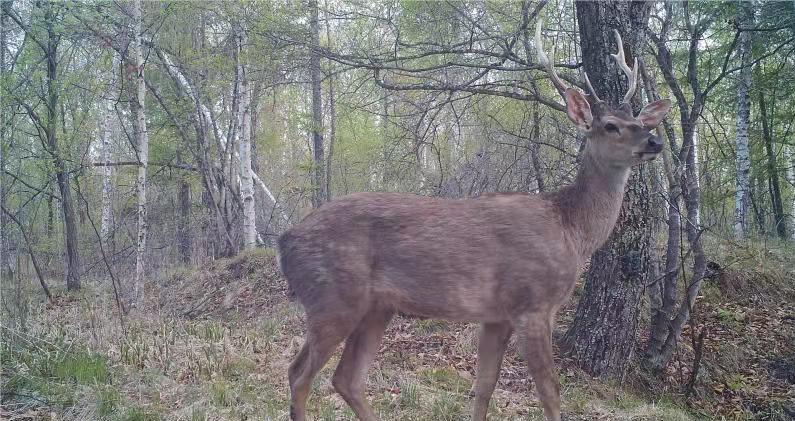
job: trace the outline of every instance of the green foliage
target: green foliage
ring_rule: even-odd
[[[4,339],[0,345],[0,360],[2,364],[3,375],[0,382],[4,395],[20,401],[38,405],[51,405],[57,407],[68,407],[74,404],[84,389],[96,389],[99,412],[111,413],[118,403],[118,391],[104,386],[112,380],[108,363],[104,356],[90,352],[81,345],[62,342],[52,342],[31,337],[19,332],[13,332],[4,327]]]

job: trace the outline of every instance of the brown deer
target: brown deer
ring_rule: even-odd
[[[289,368],[292,421],[306,420],[306,404],[313,379],[344,339],[346,345],[331,382],[360,420],[373,421],[378,419],[365,397],[366,372],[378,349],[386,327],[396,312],[431,318],[480,323],[477,375],[474,386],[473,420],[484,421],[508,341],[514,331],[548,419],[561,420],[558,376],[553,361],[551,336],[555,314],[570,295],[582,266],[609,236],[618,217],[630,168],[659,154],[664,146],[652,132],[672,105],[667,99],[649,104],[634,118],[628,103],[637,87],[637,60],[632,70],[625,62],[620,35],[615,32],[620,51],[613,56],[630,79],[630,88],[619,108],[611,108],[599,99],[585,76],[590,95],[565,87],[541,48],[540,29],[535,31],[540,60],[565,101],[568,116],[587,138],[575,183],[552,194],[498,194],[476,199],[446,199],[394,193],[356,193],[325,204],[279,238],[279,263],[292,293],[306,310],[307,332],[304,345]]]

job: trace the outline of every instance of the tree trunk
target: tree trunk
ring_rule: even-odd
[[[787,238],[785,217],[776,161],[776,157],[767,111],[764,92],[759,90],[759,99],[760,115],[762,123],[764,141],[767,157],[767,165],[770,193],[776,231],[779,237],[783,240]]]
[[[649,346],[646,353],[647,362],[651,355],[658,355],[667,337],[670,320],[673,319],[676,308],[677,292],[677,285],[679,270],[678,259],[681,243],[680,231],[681,227],[680,199],[682,195],[680,179],[674,172],[671,151],[675,142],[673,129],[664,131],[658,129],[657,134],[662,138],[666,138],[666,146],[663,150],[663,171],[668,183],[667,200],[668,212],[660,211],[659,220],[667,220],[667,236],[665,265],[657,261],[659,256],[653,256],[653,265],[659,265],[664,270],[661,275],[658,270],[650,271],[649,281],[650,319]],[[646,71],[644,63],[641,72],[649,103],[660,99],[651,76]],[[665,127],[671,127],[668,123],[664,122]],[[661,184],[658,190],[662,190]]]
[[[190,185],[185,175],[181,174],[178,183],[178,198],[179,214],[177,222],[177,229],[176,234],[177,246],[179,251],[180,261],[184,264],[189,264],[191,260],[191,225],[190,221],[191,213],[191,196]],[[177,164],[183,164],[181,155],[178,149],[176,156]]]
[[[134,37],[133,48],[135,67],[135,94],[131,103],[138,158],[139,162],[137,178],[138,213],[138,226],[136,264],[136,269],[132,301],[139,304],[143,298],[143,286],[145,274],[146,245],[148,232],[147,217],[147,199],[148,137],[145,110],[145,100],[146,88],[144,76],[144,68],[142,38],[142,0],[134,0],[132,6],[132,13]]]
[[[240,194],[243,207],[243,243],[244,249],[252,249],[256,247],[257,234],[256,223],[256,214],[254,196],[254,189],[251,162],[251,94],[247,77],[247,70],[245,64],[245,50],[247,42],[247,36],[242,26],[238,25],[236,60],[237,58],[237,76],[240,89],[238,93],[239,97],[239,110],[238,114],[240,131],[239,142],[240,177],[241,183]]]
[[[46,46],[47,74],[47,127],[46,132],[48,148],[53,159],[57,184],[59,189],[64,227],[66,271],[65,275],[67,288],[71,290],[80,289],[80,271],[76,220],[73,200],[70,185],[70,181],[64,158],[61,155],[56,135],[58,128],[58,104],[59,100],[57,82],[57,52],[60,36],[56,34],[54,26],[56,18],[53,4],[48,4],[45,16],[48,37]]]
[[[326,198],[324,178],[325,167],[324,164],[324,152],[322,106],[321,85],[320,52],[316,50],[320,47],[319,34],[319,9],[317,0],[309,0],[310,14],[310,25],[312,50],[310,53],[310,63],[309,67],[311,79],[312,101],[312,127],[313,149],[312,202],[313,207],[317,208],[325,202]]]
[[[533,123],[531,134],[532,139],[529,145],[531,159],[536,185],[535,193],[542,193],[546,191],[545,183],[541,169],[539,151],[539,144],[535,142],[540,139],[540,117],[539,117],[537,105],[535,105],[532,113]]]
[[[0,208],[5,208],[6,205],[5,180],[6,156],[5,149],[7,143],[6,136],[6,123],[7,95],[0,95]],[[10,260],[8,255],[9,247],[9,242],[7,226],[7,217],[4,212],[0,211],[0,279],[4,280],[10,277]],[[4,80],[7,74],[6,70],[7,20],[7,16],[6,9],[11,7],[11,1],[2,1],[0,4],[0,79]]]
[[[332,161],[334,148],[334,144],[336,140],[336,108],[335,87],[336,79],[333,73],[333,69],[331,69],[331,73],[328,79],[328,96],[329,102],[328,106],[329,118],[329,125],[328,152],[325,161],[325,187],[326,201],[330,201],[332,197],[331,185],[332,173]],[[332,42],[330,24],[331,20],[329,14],[328,0],[325,0],[325,17],[326,25],[325,25],[327,41],[329,45],[329,49],[333,47]]]
[[[734,228],[735,238],[739,240],[747,237],[747,218],[750,190],[750,159],[749,138],[750,102],[750,89],[752,81],[752,71],[751,67],[752,55],[751,31],[743,31],[740,35],[738,46],[738,52],[741,58],[741,66],[738,88],[738,98],[736,132],[736,182]],[[742,29],[753,25],[754,15],[752,2],[741,1],[738,16],[738,21]]]
[[[653,326],[646,352],[646,363],[654,372],[658,372],[666,366],[672,357],[679,341],[684,325],[688,320],[695,303],[706,268],[706,257],[701,243],[700,200],[700,190],[697,154],[697,123],[704,105],[703,94],[697,87],[699,81],[695,73],[690,73],[688,80],[691,90],[696,93],[691,104],[687,102],[677,79],[674,74],[670,52],[666,45],[666,39],[658,38],[654,40],[658,50],[655,57],[671,90],[680,93],[677,99],[682,135],[682,144],[678,151],[678,160],[668,159],[666,150],[666,165],[670,164],[669,177],[669,195],[672,204],[677,196],[677,190],[680,189],[687,212],[685,222],[686,237],[690,247],[689,253],[693,255],[692,277],[683,287],[685,296],[677,309],[680,254],[684,253],[681,247],[679,226],[682,222],[677,207],[671,206],[669,216],[668,248],[666,256],[666,297],[665,312],[652,320]],[[698,32],[691,32],[689,56],[694,58],[698,51],[698,42],[701,36]],[[676,150],[674,130],[665,120],[663,125],[672,149]],[[668,17],[673,12],[669,2],[666,6]],[[647,89],[653,92],[653,83],[649,83]],[[688,23],[687,28],[694,28],[692,24]]]
[[[574,321],[564,336],[561,348],[575,359],[582,368],[596,376],[622,381],[635,348],[636,330],[649,255],[650,232],[649,225],[650,208],[649,191],[645,169],[641,167],[632,173],[616,229],[606,244],[594,254],[586,278],[584,291],[579,303]],[[640,51],[651,4],[646,2],[581,2],[576,3],[584,68],[601,98],[614,106],[618,104],[627,90],[628,82],[610,56],[616,48],[612,30],[616,29],[623,33],[628,62],[632,62],[635,51]]]
[[[784,149],[786,165],[785,163],[787,169],[785,174],[788,181],[792,186],[795,186],[795,145],[787,145]],[[792,194],[791,206],[789,214],[790,216],[790,239],[795,241],[795,194]]]
[[[117,89],[116,86],[119,63],[116,53],[113,53],[111,68],[109,73],[110,79],[105,92],[104,105],[104,111],[100,125],[101,162],[105,164],[102,168],[102,186],[101,209],[101,241],[109,241],[110,229],[113,223],[112,191],[113,187],[112,181],[113,167],[108,165],[112,160],[111,141],[113,133],[113,120],[115,117],[115,102],[113,98]]]

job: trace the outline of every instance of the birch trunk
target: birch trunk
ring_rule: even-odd
[[[734,235],[736,239],[744,239],[747,235],[747,217],[750,189],[750,160],[749,137],[750,103],[750,89],[752,81],[752,74],[751,63],[752,59],[751,48],[751,32],[743,31],[740,35],[738,50],[741,60],[742,70],[741,68],[738,89],[738,99],[736,129],[736,181],[734,227]],[[753,6],[751,2],[742,1],[738,19],[742,27],[749,27],[753,22]]]
[[[313,170],[312,185],[313,189],[312,196],[312,204],[314,208],[318,208],[326,199],[324,177],[325,168],[324,161],[323,125],[322,110],[321,81],[320,56],[317,50],[320,46],[319,33],[319,9],[317,0],[310,0],[309,5],[311,14],[310,19],[311,40],[312,50],[310,53],[310,68],[312,99],[312,110],[313,122],[312,126],[313,150]]]
[[[112,99],[116,90],[117,78],[117,74],[119,67],[119,61],[116,54],[112,52],[113,56],[110,72],[110,77],[105,94],[104,103],[104,111],[100,125],[101,161],[104,165],[102,169],[101,223],[101,241],[107,241],[110,236],[110,229],[113,223],[112,200],[112,182],[113,168],[110,164],[112,160],[111,141],[113,133],[113,119],[115,116],[115,101]]]
[[[795,145],[789,145],[784,148],[786,163],[786,177],[789,183],[793,186],[795,186]],[[795,242],[795,192],[792,193],[791,200],[791,208],[789,213],[790,217],[790,222],[789,226],[791,226],[790,239]]]
[[[240,192],[243,209],[243,243],[244,249],[252,249],[256,247],[257,234],[256,225],[256,216],[251,159],[251,94],[247,78],[247,70],[245,64],[245,50],[247,42],[247,37],[243,28],[238,25],[236,61],[237,77],[240,88],[238,92],[239,98],[239,109],[238,113],[240,132],[239,136]]]
[[[142,40],[142,0],[134,0],[132,6],[132,13],[134,37],[133,49],[135,68],[135,94],[132,102],[134,129],[139,163],[137,178],[138,214],[138,229],[136,253],[136,271],[132,298],[134,303],[141,302],[143,297],[143,287],[145,272],[146,245],[148,232],[147,220],[147,197],[148,139],[145,111],[145,97],[146,89],[144,75],[144,68]]]

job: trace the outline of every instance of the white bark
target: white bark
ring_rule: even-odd
[[[790,185],[795,186],[795,146],[789,145],[784,148],[786,167],[787,169],[786,174],[786,178]],[[795,242],[795,192],[793,192],[791,198],[791,208],[789,213],[790,217],[791,239]]]
[[[101,162],[105,164],[102,168],[102,186],[101,209],[101,241],[105,241],[109,238],[110,228],[113,223],[112,200],[112,183],[113,167],[109,165],[112,160],[111,141],[113,133],[113,119],[115,115],[115,111],[113,97],[115,95],[117,82],[117,75],[119,67],[119,60],[117,55],[113,53],[109,82],[105,93],[104,104],[104,110],[100,124]]]
[[[289,223],[289,218],[287,214],[282,210],[277,201],[275,197],[270,190],[266,185],[256,173],[252,171],[251,174],[253,179],[260,187],[263,191],[270,199],[273,203],[274,207],[274,211],[277,211],[281,215],[283,220]]]
[[[214,135],[224,149],[227,143],[226,137],[214,122],[210,109],[206,105],[202,103],[191,84],[181,71],[178,66],[174,64],[168,54],[161,50],[157,50],[158,55],[164,63],[166,70],[169,74],[177,83],[183,91],[194,103],[197,109],[205,127],[212,128]]]
[[[247,79],[247,70],[244,63],[244,49],[247,42],[247,37],[242,27],[238,27],[237,42],[236,67],[239,90],[239,101],[238,122],[240,130],[239,141],[240,185],[241,201],[243,205],[243,235],[244,249],[251,249],[256,247],[257,237],[254,192],[251,162],[251,115],[250,111],[251,95]]]
[[[750,103],[750,90],[752,79],[751,31],[743,31],[740,36],[739,45],[739,53],[741,58],[742,66],[738,88],[738,100],[736,130],[736,182],[734,228],[735,239],[742,239],[746,237],[747,215],[750,193],[750,160],[749,137]],[[742,2],[739,19],[743,28],[753,24],[753,5],[749,2]]]
[[[133,117],[135,124],[135,132],[137,144],[137,150],[139,162],[137,180],[138,212],[138,225],[136,271],[133,295],[133,301],[138,302],[142,301],[143,295],[143,285],[145,273],[145,259],[148,228],[146,219],[147,213],[147,198],[148,138],[145,111],[145,97],[146,89],[144,75],[144,66],[141,35],[142,29],[142,0],[133,0],[132,13],[134,37],[133,47],[134,61],[136,66],[135,93],[132,104],[134,109]]]

